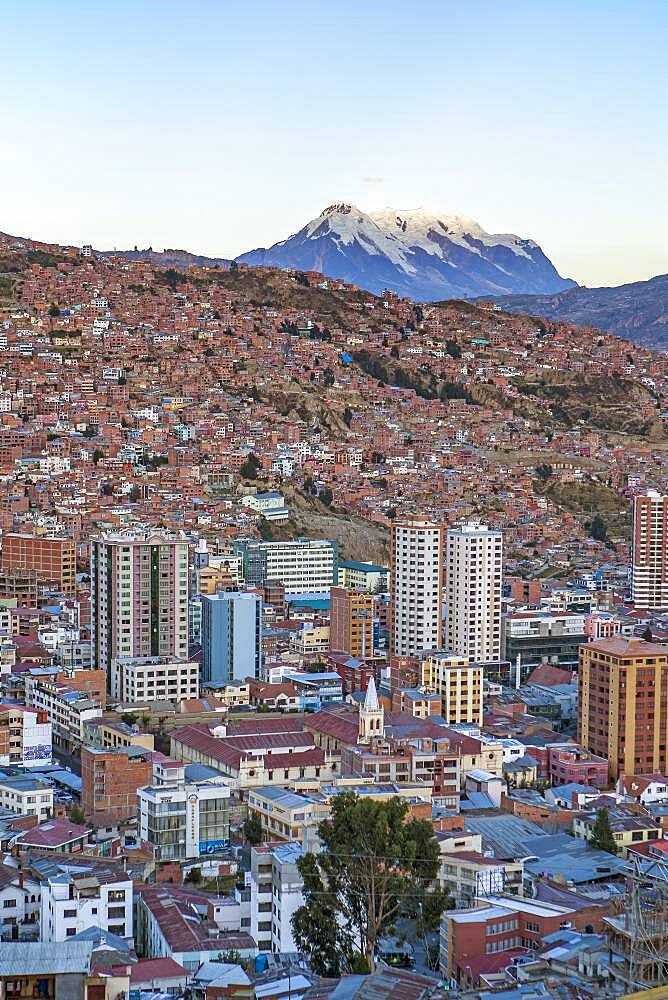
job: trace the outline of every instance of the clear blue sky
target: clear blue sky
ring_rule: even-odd
[[[0,155],[0,231],[66,243],[92,242],[96,247],[167,246],[226,256],[285,238],[333,201],[349,200],[363,209],[428,205],[472,216],[490,231],[513,232],[536,239],[562,272],[586,284],[614,284],[668,272],[668,72],[666,68],[667,0],[457,0],[340,0],[336,2],[164,0],[22,0],[2,7],[2,149]]]

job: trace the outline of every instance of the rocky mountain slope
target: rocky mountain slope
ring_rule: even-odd
[[[575,287],[553,295],[525,295],[496,296],[492,299],[506,310],[517,313],[526,313],[550,319],[592,326],[649,347],[668,350],[668,273],[645,281],[636,282],[614,287],[589,288]]]
[[[534,241],[513,235],[491,235],[472,219],[420,209],[405,212],[389,208],[368,216],[353,205],[338,203],[330,206],[297,233],[267,249],[262,248],[239,255],[238,263],[321,272],[327,276],[344,280],[376,293],[386,288],[400,295],[423,301],[450,298],[468,298],[485,295],[554,293],[573,286],[574,282],[560,276],[553,265]]]

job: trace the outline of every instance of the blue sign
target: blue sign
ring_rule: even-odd
[[[215,840],[211,841],[199,841],[199,851],[200,855],[212,855],[227,850],[229,846],[229,840]]]

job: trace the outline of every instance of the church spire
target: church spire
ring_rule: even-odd
[[[373,737],[382,737],[384,733],[384,711],[379,701],[373,676],[371,676],[368,682],[364,703],[359,713],[359,723],[358,742],[363,743],[369,743]]]

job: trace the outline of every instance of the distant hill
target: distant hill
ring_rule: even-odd
[[[259,248],[236,257],[238,263],[319,272],[328,277],[340,279],[377,294],[386,289],[418,301],[427,301],[515,293],[554,293],[573,286],[575,282],[562,277],[535,241],[510,234],[489,234],[474,220],[457,215],[422,209],[404,211],[390,208],[367,215],[352,204],[337,203],[330,206],[295,234],[267,249]]]
[[[166,248],[161,251],[155,251],[151,248],[146,249],[95,251],[96,256],[104,258],[112,257],[125,259],[131,261],[139,261],[149,263],[161,267],[186,268],[190,266],[199,266],[229,268],[231,261],[227,259],[195,254],[184,250]]]
[[[555,294],[494,296],[489,298],[508,311],[529,314],[554,320],[592,326],[646,346],[668,351],[668,273],[651,279],[617,286],[596,288],[576,287]]]

